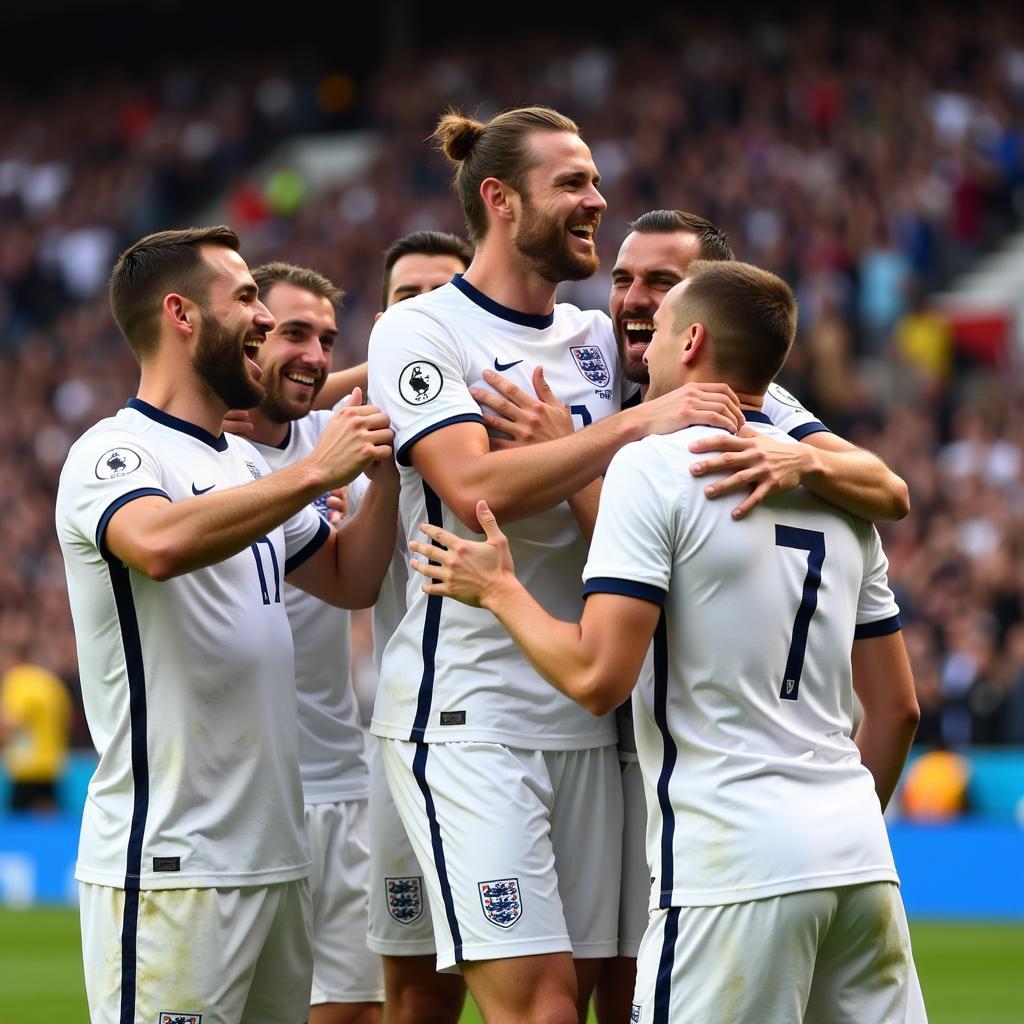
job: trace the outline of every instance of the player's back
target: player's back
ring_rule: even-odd
[[[842,512],[801,489],[772,498],[740,522],[732,519],[733,501],[709,501],[702,493],[707,480],[691,476],[689,444],[712,429],[692,428],[670,436],[647,439],[618,456],[646,475],[657,507],[649,511],[640,496],[635,513],[661,522],[662,563],[670,569],[663,621],[654,639],[653,676],[640,686],[636,719],[638,749],[649,788],[648,847],[657,880],[655,899],[661,906],[714,904],[762,897],[803,889],[896,877],[873,785],[852,740],[853,705],[850,654],[857,622],[869,630],[892,631],[897,611],[885,582],[885,562],[873,527]],[[619,476],[614,462],[605,486],[639,488],[636,476]]]

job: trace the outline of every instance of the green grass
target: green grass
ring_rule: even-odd
[[[932,1024],[1017,1024],[1021,1019],[1021,976],[1024,969],[1024,926],[1005,924],[974,924],[915,921],[912,925],[915,956]],[[52,1024],[59,1021],[85,1024],[87,1017],[76,912],[63,909],[0,910],[0,1020],[5,1024]],[[479,1024],[481,1019],[473,1006],[468,1006],[462,1018],[463,1024]]]

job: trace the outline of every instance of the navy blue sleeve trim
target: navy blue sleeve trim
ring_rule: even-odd
[[[320,549],[326,541],[331,531],[329,526],[324,520],[320,518],[317,534],[293,556],[286,559],[284,572],[286,576],[297,568]]]
[[[145,496],[157,496],[171,500],[166,492],[157,488],[140,488],[121,495],[112,502],[103,513],[97,526],[95,538],[97,548],[103,558],[109,560],[111,554],[105,549],[104,538],[110,520],[115,513],[130,502]]]
[[[855,626],[855,639],[864,639],[889,635],[898,631],[902,628],[898,614],[887,619]]]
[[[399,465],[406,466],[411,465],[409,454],[411,449],[418,441],[439,429],[461,422],[474,422],[484,425],[483,417],[477,413],[466,413],[453,416],[434,423],[428,426],[404,443],[397,453],[397,461]]]
[[[812,421],[800,425],[789,431],[789,436],[799,441],[806,437],[819,432],[831,432],[828,427],[818,421]]]
[[[584,598],[596,593],[607,593],[636,598],[648,601],[662,608],[667,592],[656,586],[635,581],[609,577],[595,577],[590,579],[584,584],[583,593]]]

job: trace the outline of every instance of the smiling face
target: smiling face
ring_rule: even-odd
[[[258,346],[274,326],[274,318],[258,297],[258,289],[243,259],[236,251],[220,246],[203,246],[203,258],[211,271],[207,302],[200,306],[201,322],[191,361],[196,373],[228,408],[244,409],[256,406],[263,396],[260,367],[247,355],[253,345]]]
[[[618,347],[621,371],[628,380],[647,385],[649,378],[643,355],[651,342],[654,328],[653,318],[669,290],[683,280],[690,263],[700,257],[700,240],[694,232],[681,231],[664,233],[632,232],[623,242],[613,269],[609,308]]]
[[[338,336],[335,309],[328,299],[286,282],[276,282],[268,289],[265,300],[277,324],[261,343],[251,343],[248,349],[262,371],[262,383],[265,395],[261,403],[261,412],[271,421],[283,424],[308,415],[330,369],[333,347]]]
[[[535,272],[552,284],[567,280],[582,280],[594,274],[599,265],[595,241],[601,217],[607,205],[597,188],[600,178],[588,148],[578,135],[566,132],[534,132],[529,141],[537,161],[526,174],[525,188],[520,200],[519,218],[513,244]]]

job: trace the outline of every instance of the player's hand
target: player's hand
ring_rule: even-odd
[[[371,462],[392,458],[394,434],[389,425],[389,417],[374,405],[362,405],[362,391],[356,387],[347,403],[334,414],[321,434],[313,451],[308,457],[326,476],[328,489],[334,489],[348,483],[367,468]]]
[[[222,429],[227,432],[242,436],[248,436],[253,432],[254,428],[248,410],[229,410],[225,415],[222,424]]]
[[[465,604],[480,607],[489,591],[500,585],[503,578],[514,575],[514,568],[507,539],[500,529],[494,516],[484,500],[476,504],[477,517],[485,535],[485,540],[481,542],[467,540],[437,526],[421,524],[420,529],[433,543],[413,541],[408,544],[411,550],[437,565],[411,559],[409,567],[429,579],[422,586],[423,593],[454,598]]]
[[[667,434],[689,426],[702,425],[722,428],[735,434],[745,422],[737,397],[731,387],[723,383],[688,383],[658,398],[644,402],[623,414],[630,416],[638,425],[641,437],[653,434]]]
[[[400,487],[400,472],[393,456],[372,462],[364,470],[366,476],[379,488],[385,488],[397,492]]]
[[[481,406],[484,422],[490,431],[498,431],[506,437],[490,437],[491,451],[509,449],[556,439],[573,434],[574,428],[571,412],[559,400],[545,380],[541,366],[534,369],[532,380],[536,397],[529,395],[502,375],[491,370],[484,370],[484,379],[497,391],[497,395],[480,388],[471,388],[471,394]]]
[[[326,504],[329,510],[328,515],[328,524],[336,528],[348,515],[348,495],[347,486],[334,489],[327,495]]]
[[[802,482],[808,450],[805,445],[780,442],[745,426],[737,436],[723,435],[703,438],[689,445],[690,451],[696,453],[717,452],[722,453],[693,464],[690,471],[696,476],[725,472],[730,475],[706,485],[705,493],[710,499],[750,489],[750,493],[732,512],[733,519],[740,519],[774,492],[792,490]]]

